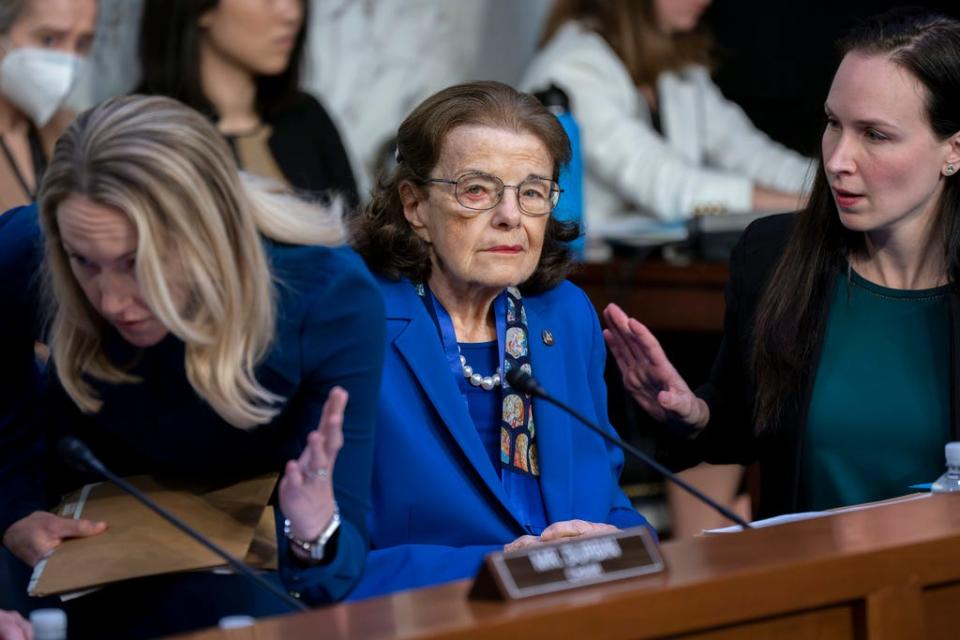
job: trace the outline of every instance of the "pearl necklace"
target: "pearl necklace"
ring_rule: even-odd
[[[475,373],[472,367],[468,365],[465,356],[460,354],[460,359],[463,375],[473,386],[480,387],[485,390],[489,391],[501,385],[501,380],[500,367],[498,367],[495,373],[491,376],[482,376],[478,373]]]

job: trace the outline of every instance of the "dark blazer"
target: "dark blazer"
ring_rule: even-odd
[[[333,191],[343,196],[351,206],[358,202],[357,185],[339,131],[327,112],[313,96],[299,91],[292,100],[264,119],[274,130],[268,144],[273,155],[285,177],[296,190],[316,195]]]
[[[814,375],[808,377],[783,404],[787,408],[780,416],[779,427],[755,436],[752,417],[756,389],[749,366],[756,310],[768,282],[786,248],[796,220],[796,214],[781,214],[758,220],[747,228],[731,254],[730,277],[726,290],[726,305],[723,340],[708,383],[695,391],[710,405],[711,420],[703,432],[688,443],[671,436],[660,446],[663,457],[675,467],[691,466],[697,462],[749,464],[757,460],[760,468],[760,502],[755,508],[756,517],[766,517],[805,509],[801,475],[804,437],[808,409],[813,389]],[[960,439],[960,391],[958,373],[960,366],[960,298],[953,292],[950,299],[951,319],[951,359],[952,426],[954,439]],[[830,278],[823,294],[813,303],[819,313],[827,314],[838,270]],[[824,327],[808,338],[815,346],[815,356],[809,371],[817,372]]]
[[[387,309],[386,359],[378,413],[370,521],[371,549],[363,579],[349,598],[361,598],[473,576],[479,568],[484,555],[527,533],[511,509],[500,478],[480,440],[463,395],[449,369],[436,326],[409,280],[394,281],[378,278]],[[555,406],[533,399],[541,473],[540,484],[549,522],[576,519],[609,523],[622,528],[646,524],[617,484],[623,462],[622,454]],[[605,347],[595,310],[584,293],[567,281],[546,293],[524,296],[533,372],[545,388],[614,434],[608,421],[604,378]],[[543,331],[552,332],[552,345],[545,344]]]

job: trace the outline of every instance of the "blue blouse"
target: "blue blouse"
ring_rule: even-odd
[[[500,386],[495,391],[487,391],[472,385],[461,375],[457,349],[475,371],[485,376],[494,374],[502,357],[499,341],[479,343],[454,343],[455,334],[451,318],[438,299],[427,289],[422,299],[435,324],[448,359],[455,362],[457,382],[468,408],[479,437],[501,481],[515,499],[511,506],[528,534],[539,535],[548,524],[539,478],[528,474],[516,473],[508,469],[504,470],[501,463],[500,426],[502,411],[502,395]],[[505,304],[501,295],[493,302],[498,333],[505,332],[504,324],[505,310],[495,305]]]
[[[458,379],[461,391],[466,398],[471,416],[485,450],[490,458],[492,466],[497,473],[501,474],[500,449],[500,425],[502,413],[502,395],[498,387],[489,391],[473,385],[463,376]],[[458,343],[461,353],[475,372],[483,376],[492,376],[498,367],[498,345],[496,341],[478,343]]]

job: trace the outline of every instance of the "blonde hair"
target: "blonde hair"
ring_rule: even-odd
[[[710,67],[710,54],[711,40],[702,30],[668,35],[661,32],[656,23],[656,13],[653,0],[556,0],[548,17],[540,45],[545,45],[565,22],[577,20],[600,35],[621,60],[637,86],[652,85],[660,74],[667,71],[675,71],[692,64]]]
[[[110,361],[102,349],[107,323],[88,301],[72,273],[57,225],[57,206],[73,194],[124,212],[137,230],[136,275],[144,301],[167,329],[185,343],[185,372],[192,387],[227,422],[242,429],[269,422],[277,413],[281,398],[258,384],[253,370],[267,352],[274,335],[276,318],[274,285],[260,235],[289,244],[337,245],[344,240],[340,205],[321,208],[279,191],[265,182],[240,176],[223,136],[203,116],[170,98],[129,96],[109,100],[79,116],[58,141],[37,199],[46,238],[46,271],[52,318],[51,349],[55,368],[65,390],[84,412],[98,412],[102,402],[84,376],[112,383],[133,383],[139,380]],[[171,286],[186,286],[187,308],[176,307]]]

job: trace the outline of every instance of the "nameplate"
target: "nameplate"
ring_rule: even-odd
[[[662,571],[666,567],[657,545],[647,527],[639,527],[602,535],[557,541],[511,552],[496,552],[487,555],[470,591],[469,598],[484,600],[514,600],[612,582]]]

